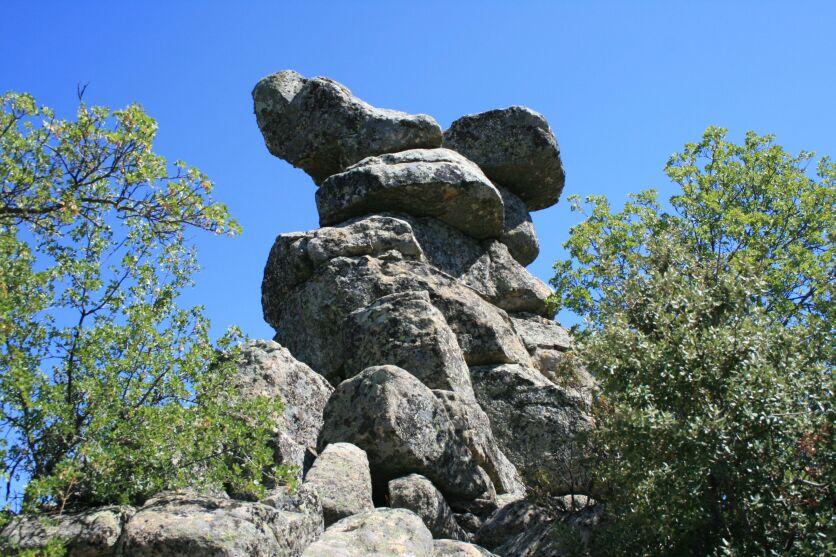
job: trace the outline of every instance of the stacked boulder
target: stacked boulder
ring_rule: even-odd
[[[510,505],[523,503],[530,488],[554,497],[582,493],[588,479],[578,471],[574,437],[592,425],[588,412],[589,397],[574,376],[568,382],[560,364],[572,343],[567,331],[554,322],[548,303],[550,289],[524,268],[538,256],[539,246],[530,213],[557,203],[565,181],[558,145],[544,117],[528,108],[514,107],[461,117],[444,133],[432,117],[374,108],[354,97],[344,86],[324,78],[307,79],[290,70],[261,79],[253,93],[257,120],[269,151],[309,174],[318,188],[315,195],[321,229],[278,235],[268,257],[262,288],[263,317],[277,331],[274,340],[326,379],[334,389],[322,411],[322,425],[315,450],[320,454],[304,482],[319,485],[329,528],[306,555],[325,555],[332,547],[355,548],[358,555],[378,551],[358,546],[358,529],[379,527],[384,520],[400,524],[418,554],[485,555],[486,549],[461,549],[484,533],[487,549],[500,548],[503,555],[542,555],[533,544],[513,550],[498,539],[494,516],[507,526]],[[410,519],[387,509],[411,510],[434,538],[452,540],[434,545],[409,530]],[[347,454],[352,446],[354,464],[332,465],[335,451]],[[367,466],[369,476],[359,483],[351,467]],[[551,518],[536,510],[544,532]],[[370,486],[370,496],[357,492],[360,484]],[[577,369],[589,390],[595,384]]]
[[[554,322],[548,301],[551,289],[525,269],[540,250],[530,213],[556,204],[564,186],[564,174],[556,139],[542,115],[521,106],[461,117],[444,133],[432,117],[375,108],[353,96],[347,88],[327,78],[308,79],[290,70],[261,79],[253,91],[256,118],[269,152],[308,173],[315,184],[321,229],[278,235],[270,251],[261,288],[264,318],[277,331],[273,341],[252,341],[243,347],[237,385],[241,396],[281,397],[286,409],[275,425],[274,460],[297,469],[298,487],[273,486],[263,501],[235,501],[224,494],[162,493],[138,509],[117,507],[60,518],[68,527],[50,530],[70,546],[70,555],[375,556],[557,556],[549,534],[551,523],[560,517],[532,502],[533,498],[581,497],[588,479],[578,469],[573,439],[592,425],[587,406],[594,381],[579,369],[568,379],[561,363],[572,344],[568,332]],[[42,521],[22,518],[3,532],[19,547],[39,547],[44,538]]]

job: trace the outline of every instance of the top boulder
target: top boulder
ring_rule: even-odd
[[[307,79],[291,69],[264,77],[253,90],[254,109],[258,124],[270,153],[307,172],[317,184],[366,157],[416,148],[435,148],[442,144],[441,128],[432,117],[425,115],[414,115],[392,110],[375,108],[352,95],[348,89],[335,81],[321,77]]]
[[[490,179],[505,187],[524,201],[528,210],[540,210],[556,204],[563,189],[565,177],[557,141],[544,117],[531,109],[519,105],[465,116],[453,122],[443,136],[444,146],[460,153],[477,164]]]

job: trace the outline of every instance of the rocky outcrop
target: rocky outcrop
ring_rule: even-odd
[[[112,506],[77,512],[60,514],[52,513],[19,516],[11,520],[0,532],[0,551],[4,555],[13,555],[26,550],[36,550],[45,546],[51,541],[61,543],[71,557],[102,557],[114,555],[117,550],[124,525],[135,511],[132,507]]]
[[[477,164],[490,179],[507,188],[525,202],[528,210],[537,210],[546,208],[557,203],[564,186],[565,176],[556,139],[544,117],[531,109],[518,106],[464,116],[453,122],[448,130],[444,132],[444,146],[460,153]]]
[[[319,495],[322,505],[325,525],[328,526],[341,519],[373,508],[371,478],[368,458],[363,450],[349,443],[333,443],[326,446],[305,476],[305,483],[310,485]]]
[[[427,291],[414,291],[389,295],[380,298],[370,305],[351,313],[346,320],[345,331],[345,353],[344,376],[351,377],[373,365],[389,364],[400,367],[408,371],[428,387],[458,392],[470,398],[474,397],[468,368],[456,338],[440,311],[433,306]]]
[[[504,212],[502,199],[498,191],[477,166],[457,153],[446,149],[418,149],[368,158],[327,179],[316,193],[316,200],[322,226],[341,222],[349,218],[372,213],[399,211],[417,216],[430,216],[449,224],[474,238],[497,238],[502,234],[504,225]]]
[[[469,536],[456,522],[452,511],[442,495],[428,479],[418,474],[412,474],[407,476],[393,480],[388,483],[389,503],[390,507],[408,509],[419,516],[435,538],[446,538],[458,540],[468,540]]]
[[[365,450],[368,455],[374,481],[380,493],[385,490],[385,482],[412,473],[419,473],[429,478],[451,504],[469,507],[478,501],[489,505],[495,498],[493,486],[485,473],[472,459],[463,439],[456,434],[443,406],[428,388],[406,370],[393,366],[377,366],[366,370],[339,385],[325,408],[324,424],[319,441],[321,448],[333,442],[349,442]]]
[[[577,443],[578,435],[592,426],[585,402],[572,391],[557,386],[534,369],[518,365],[471,367],[471,374],[477,399],[489,418],[493,432],[503,452],[516,467],[528,485],[537,486],[539,490],[558,495],[570,493],[583,493],[587,486],[588,478],[586,471],[581,466],[581,449]]]
[[[319,539],[305,550],[303,557],[433,557],[433,542],[432,535],[417,515],[404,509],[378,508],[343,519],[329,527]]]
[[[375,108],[353,96],[346,87],[330,79],[321,77],[306,79],[296,72],[287,70],[266,77],[257,84],[252,93],[256,118],[268,149],[274,155],[307,172],[318,185],[328,177],[369,156],[418,148],[440,147],[441,142],[441,130],[434,119],[426,115],[412,115],[397,111]]]
[[[277,556],[298,556],[315,538],[318,532],[310,527],[310,521],[321,526],[321,515],[309,516],[307,522],[267,504],[246,502],[188,492],[162,493],[149,500],[131,519],[125,527],[122,554],[127,557],[165,556],[170,557],[193,557],[199,555],[212,555],[222,557]]]
[[[255,340],[245,344],[242,348],[238,362],[238,370],[235,376],[236,386],[240,396],[247,397],[261,396],[280,399],[283,403],[283,410],[276,420],[273,444],[276,462],[297,467],[300,476],[306,449],[316,447],[316,440],[322,425],[322,412],[333,389],[325,379],[306,365],[296,360],[289,351],[273,341]]]

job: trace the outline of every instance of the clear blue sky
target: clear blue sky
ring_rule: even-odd
[[[282,69],[332,77],[373,105],[433,115],[444,128],[460,115],[513,104],[525,104],[546,115],[561,145],[567,176],[565,194],[607,194],[618,205],[628,192],[654,186],[667,195],[671,191],[661,171],[668,156],[711,124],[727,126],[738,139],[746,129],[774,133],[785,147],[836,155],[836,2],[649,2],[313,2],[185,2],[48,2],[5,0],[0,5],[0,90],[28,91],[66,116],[74,106],[76,83],[88,83],[87,102],[117,107],[139,101],[160,124],[157,152],[199,166],[217,182],[217,198],[227,203],[245,229],[235,240],[199,236],[202,271],[186,302],[204,304],[217,330],[234,323],[256,338],[273,336],[260,314],[260,279],[269,248],[277,233],[318,227],[313,184],[304,173],[267,154],[252,114],[250,91],[260,77]],[[541,256],[529,269],[546,281],[576,216],[563,203],[534,215],[542,247]]]

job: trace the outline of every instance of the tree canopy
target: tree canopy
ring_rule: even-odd
[[[177,296],[190,285],[197,266],[189,232],[199,230],[234,236],[240,229],[223,205],[212,200],[213,183],[200,171],[181,162],[170,164],[152,149],[158,125],[137,104],[118,111],[80,103],[75,119],[65,121],[24,93],[0,96],[0,423],[5,430],[0,452],[8,502],[21,496],[26,507],[137,502],[159,490],[188,484],[229,485],[242,492],[259,492],[265,471],[273,475],[272,454],[268,447],[269,422],[281,408],[277,401],[236,399],[229,380],[233,367],[226,351],[232,350],[240,334],[233,329],[214,343],[201,307],[180,308]]]
[[[573,208],[586,214],[585,220],[573,228],[566,246],[571,258],[556,264],[554,304],[582,315],[577,356],[601,382],[594,410],[598,426],[591,435],[592,465],[599,481],[593,488],[605,505],[606,522],[594,543],[597,552],[616,555],[820,555],[836,551],[834,514],[833,365],[834,284],[833,233],[835,164],[823,157],[813,169],[813,153],[789,154],[770,137],[748,133],[741,145],[727,141],[725,129],[709,128],[701,139],[670,158],[664,171],[681,190],[663,205],[652,190],[633,195],[620,212],[614,212],[604,197],[573,198]]]

